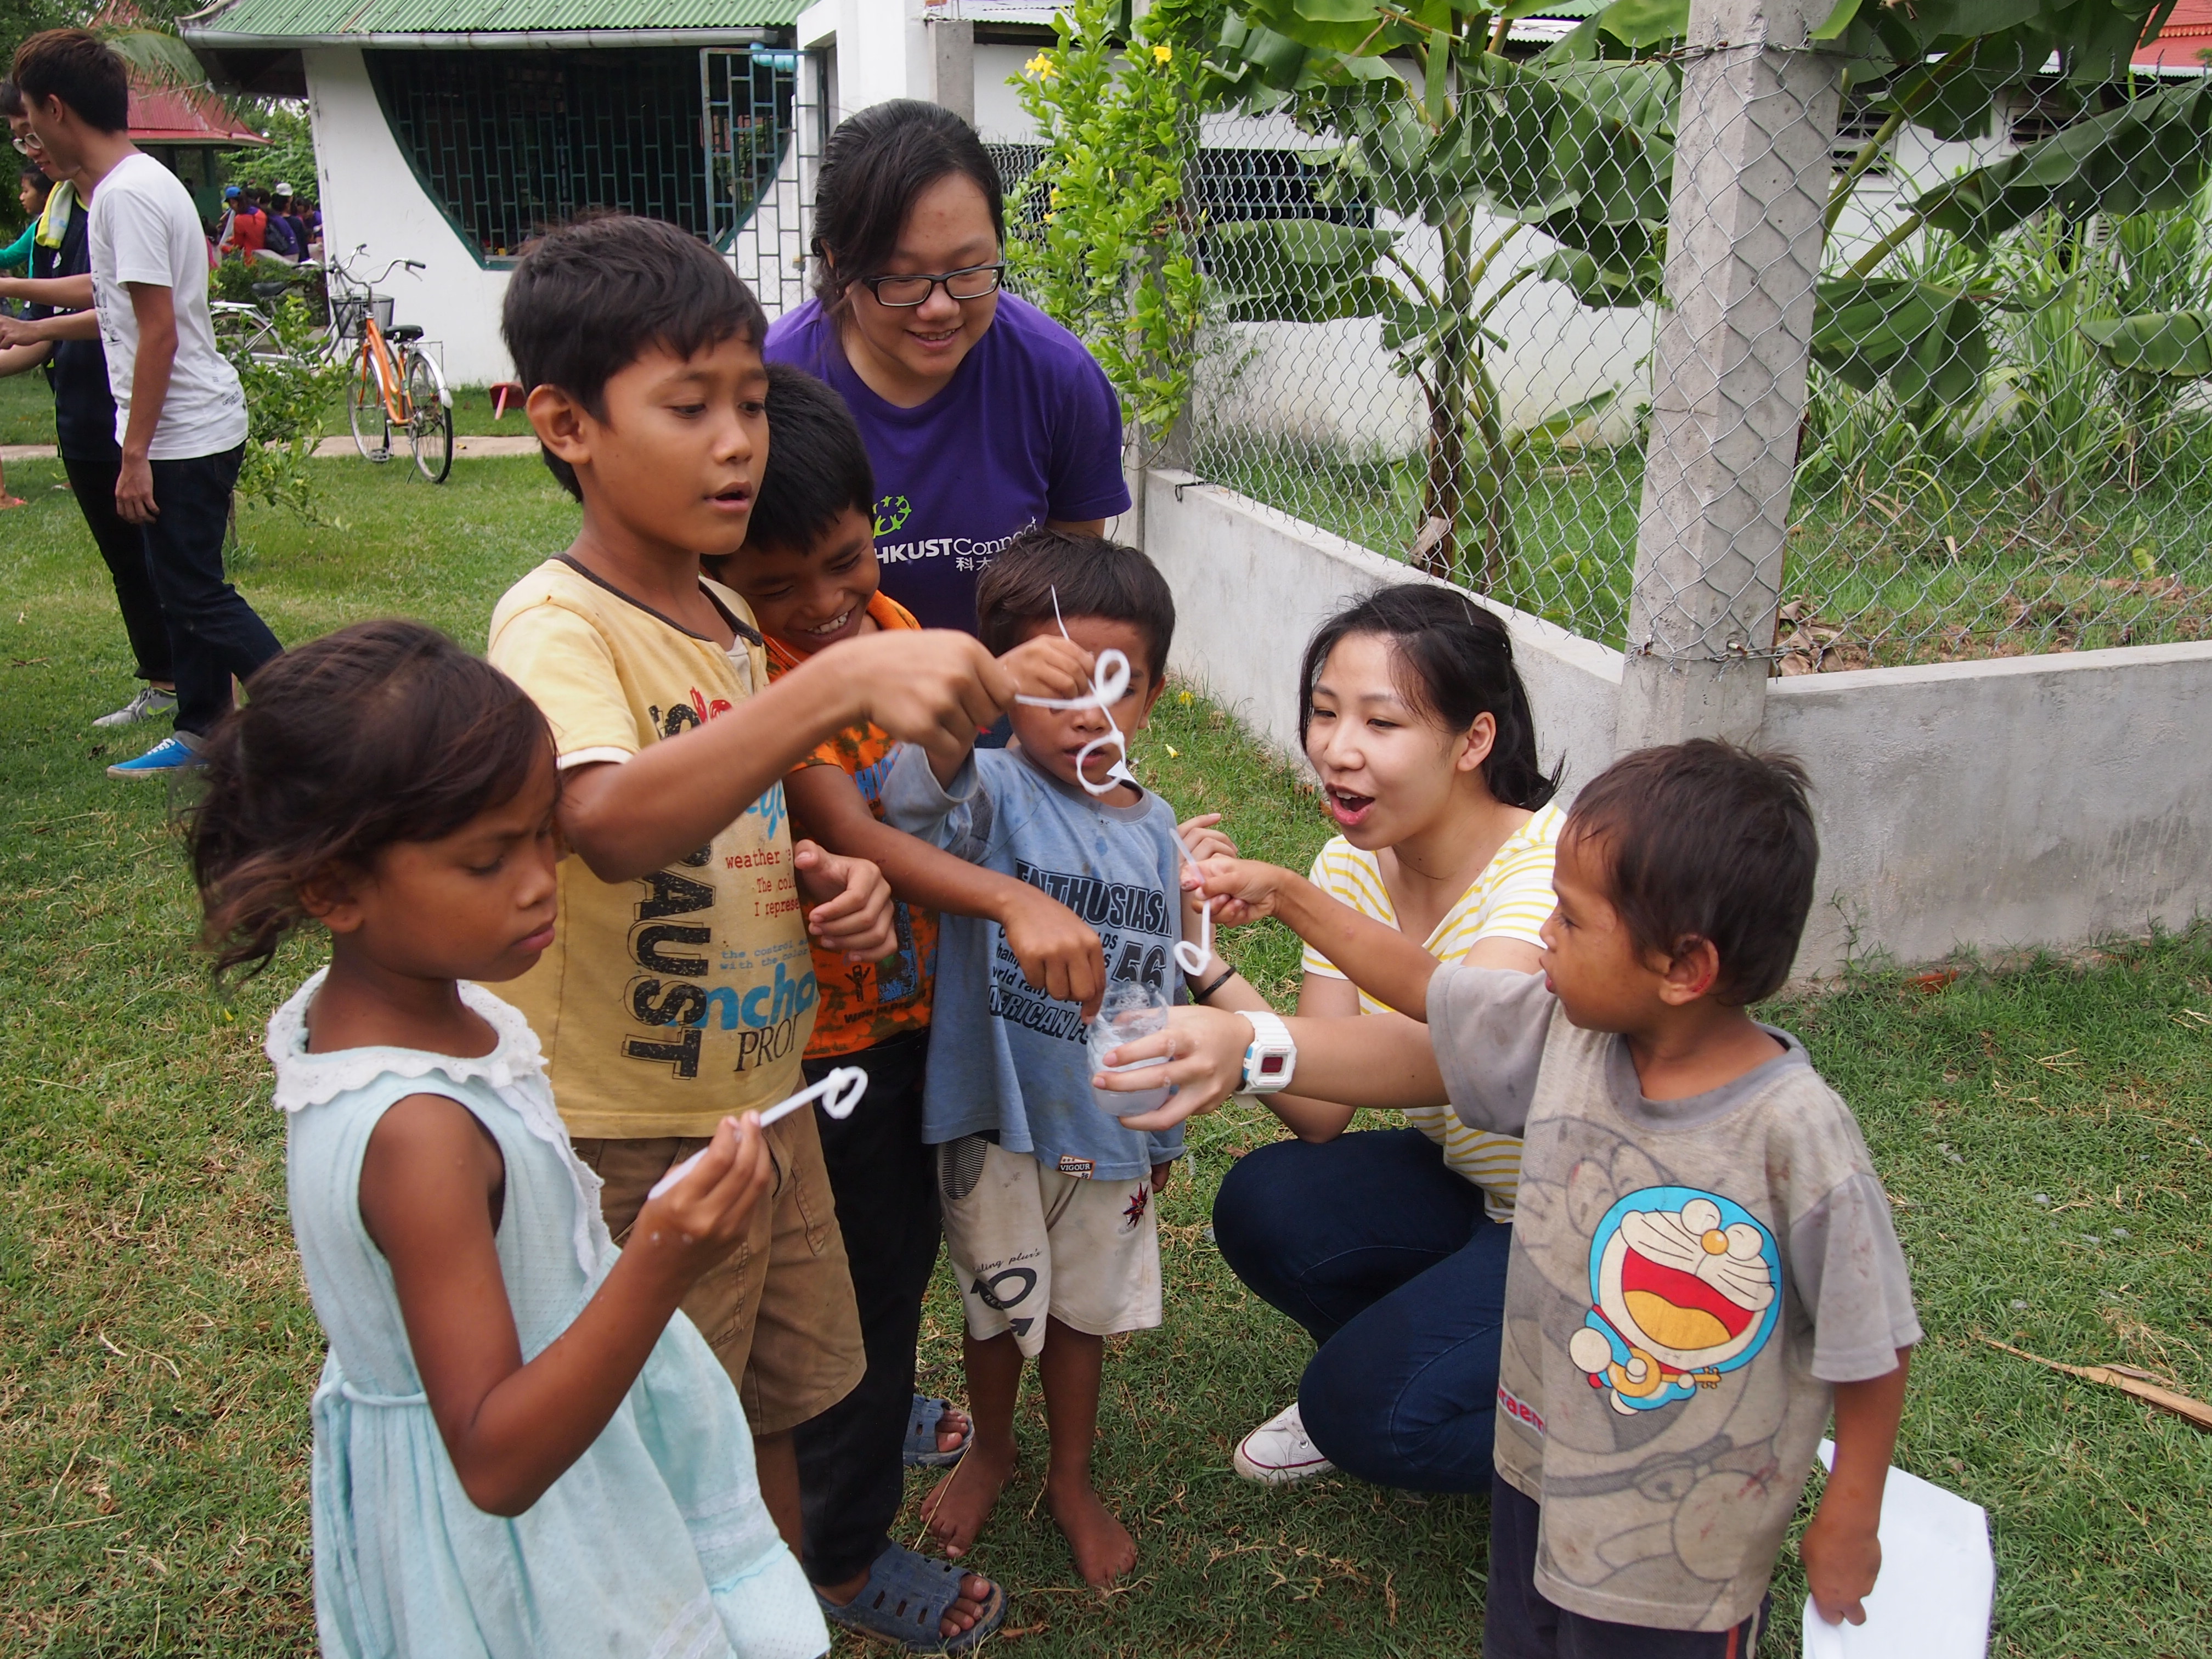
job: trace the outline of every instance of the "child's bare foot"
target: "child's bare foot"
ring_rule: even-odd
[[[1001,1445],[990,1444],[979,1433],[958,1464],[946,1473],[921,1506],[928,1533],[941,1544],[948,1559],[958,1560],[972,1545],[1015,1468],[1016,1453],[1011,1437]]]
[[[1046,1495],[1049,1510],[1068,1541],[1080,1575],[1090,1586],[1104,1590],[1135,1566],[1137,1553],[1133,1537],[1086,1480],[1059,1483],[1048,1480]]]

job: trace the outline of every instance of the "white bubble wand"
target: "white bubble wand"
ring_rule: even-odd
[[[1127,738],[1115,720],[1110,708],[1127,694],[1132,672],[1127,654],[1117,648],[1109,648],[1097,654],[1091,693],[1077,698],[1046,698],[1018,694],[1015,702],[1028,706],[1067,712],[1097,708],[1107,720],[1108,732],[1082,746],[1077,752],[1078,782],[1094,799],[1109,795],[1120,782],[1140,787],[1128,769]],[[1201,901],[1200,939],[1196,942],[1179,939],[1174,947],[1174,959],[1188,978],[1200,975],[1212,954],[1212,899]],[[1116,750],[1116,757],[1097,784],[1090,780],[1086,769],[1093,754],[1109,745]],[[1195,872],[1200,865],[1177,828],[1170,830],[1183,859]],[[1064,638],[1069,638],[1060,611],[1055,587],[1051,590],[1055,621]]]
[[[834,1119],[842,1120],[849,1116],[866,1091],[869,1080],[867,1072],[857,1066],[839,1066],[810,1087],[763,1110],[758,1119],[763,1130],[818,1098],[823,1109]],[[709,1149],[705,1147],[669,1169],[647,1193],[647,1200],[658,1198],[687,1176]]]

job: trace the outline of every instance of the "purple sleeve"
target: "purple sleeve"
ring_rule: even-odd
[[[1128,510],[1132,502],[1122,471],[1122,422],[1118,400],[1103,369],[1078,345],[1076,370],[1060,390],[1062,402],[1055,424],[1048,495],[1048,517],[1060,523],[1111,518]]]

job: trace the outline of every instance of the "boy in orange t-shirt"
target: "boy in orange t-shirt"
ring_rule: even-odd
[[[876,963],[853,964],[834,952],[817,953],[819,1004],[804,1066],[811,1083],[840,1064],[866,1068],[871,1083],[860,1109],[842,1122],[816,1114],[858,1301],[867,1370],[847,1398],[796,1431],[805,1510],[804,1564],[832,1621],[867,1635],[921,1646],[939,1632],[933,1596],[900,1618],[890,1613],[919,1576],[958,1575],[892,1542],[888,1532],[902,1498],[902,1462],[951,1463],[965,1449],[970,1425],[945,1403],[913,1395],[921,1305],[941,1237],[934,1161],[920,1137],[939,910],[998,920],[1028,981],[1095,1016],[1105,977],[1098,936],[1063,905],[1031,885],[965,862],[884,823],[880,793],[898,744],[879,726],[866,722],[836,733],[785,779],[793,822],[831,852],[877,862],[896,895],[896,951]],[[744,547],[710,572],[747,599],[766,641],[772,677],[842,641],[882,630],[917,629],[913,615],[878,591],[872,470],[860,432],[839,396],[824,383],[788,365],[769,364],[766,407],[772,442]]]

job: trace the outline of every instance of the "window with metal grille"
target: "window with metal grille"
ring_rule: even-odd
[[[1833,172],[1846,173],[1865,146],[1877,137],[1887,118],[1887,112],[1871,107],[1864,98],[1846,94],[1838,114],[1835,137],[1831,151]],[[1894,138],[1887,142],[1864,171],[1864,176],[1879,178],[1890,175]]]
[[[754,145],[753,73],[724,76],[724,103],[712,113],[720,131],[729,126],[729,95],[742,88],[748,142],[740,147],[744,179],[718,177],[709,197],[701,55],[696,50],[369,52],[363,55],[387,125],[423,188],[482,263],[513,258],[529,239],[598,209],[664,219],[696,234],[723,241],[750,210],[775,169],[775,150]],[[771,111],[779,79],[787,111],[791,76],[766,68]]]

